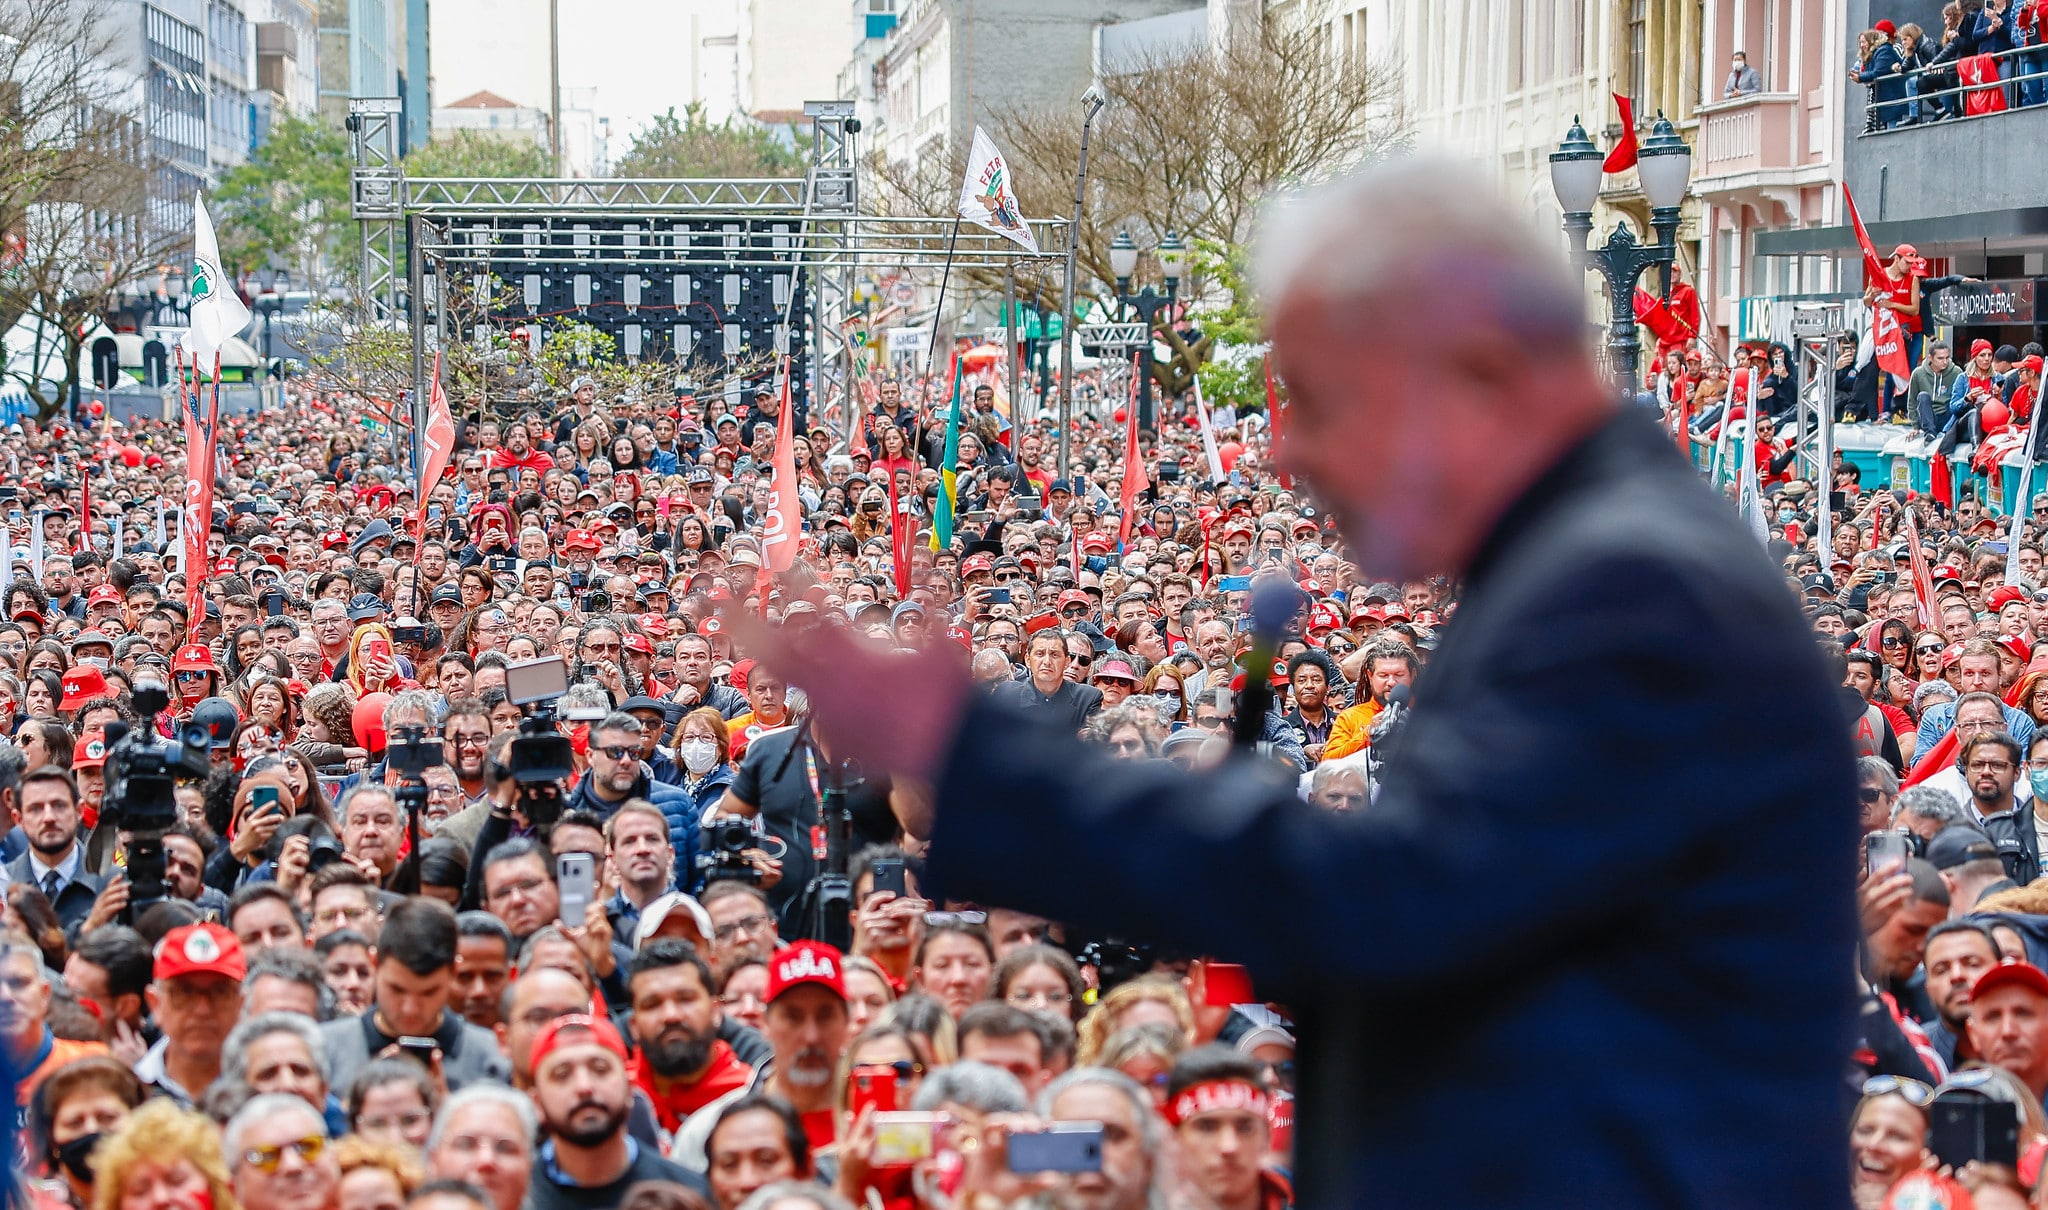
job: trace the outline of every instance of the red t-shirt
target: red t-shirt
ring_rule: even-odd
[[[709,1066],[703,1076],[691,1083],[662,1080],[653,1073],[640,1054],[635,1055],[629,1067],[633,1083],[648,1095],[664,1130],[674,1132],[693,1113],[732,1091],[746,1086],[753,1079],[753,1068],[738,1059],[728,1043],[721,1040],[715,1042]]]
[[[1911,297],[1915,275],[1909,272],[1903,279],[1894,280],[1888,272],[1878,275],[1875,283],[1888,293],[1893,300],[1902,306],[1908,306],[1911,302]],[[1914,309],[1895,313],[1904,330],[1909,333],[1919,333],[1922,329],[1918,309]]]
[[[836,1111],[829,1109],[802,1113],[800,1117],[805,1134],[814,1155],[833,1147],[836,1141]]]

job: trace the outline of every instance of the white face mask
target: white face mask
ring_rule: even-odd
[[[678,748],[678,753],[686,769],[693,774],[700,775],[707,772],[717,764],[717,751],[715,742],[708,739],[689,739],[682,742]]]

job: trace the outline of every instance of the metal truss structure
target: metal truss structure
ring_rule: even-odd
[[[642,277],[689,275],[745,278],[750,293],[771,282],[773,303],[787,310],[773,332],[774,349],[804,363],[815,399],[843,386],[850,361],[843,333],[854,312],[858,275],[866,269],[941,269],[951,252],[952,269],[1011,273],[1030,254],[1006,238],[952,217],[863,214],[858,189],[857,122],[850,102],[815,102],[804,107],[812,125],[811,165],[803,179],[529,179],[407,178],[396,155],[398,104],[394,98],[354,98],[349,123],[355,160],[351,176],[352,214],[360,223],[361,281],[374,319],[407,318],[412,332],[415,424],[426,393],[429,340],[462,340],[440,303],[450,283],[493,275],[516,289],[531,275],[595,277],[622,289],[611,305],[652,312],[691,306],[679,297],[641,299]],[[1043,259],[1065,258],[1070,225],[1064,219],[1031,222]],[[789,347],[791,334],[807,323],[810,348]],[[760,351],[769,333],[741,337],[751,351]]]
[[[1126,404],[1132,389],[1134,352],[1142,347],[1149,350],[1152,338],[1149,326],[1141,321],[1079,325],[1076,330],[1077,343],[1083,348],[1095,348],[1101,361],[1099,407],[1105,415]]]

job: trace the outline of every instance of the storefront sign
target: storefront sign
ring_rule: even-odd
[[[1961,283],[1931,295],[1931,312],[1936,323],[1947,326],[2030,324],[2036,321],[2036,278]]]

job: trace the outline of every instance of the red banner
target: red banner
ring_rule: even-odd
[[[1911,377],[1912,369],[1906,347],[1906,337],[1896,313],[1880,303],[1872,306],[1874,356],[1879,369],[1893,376],[1901,384],[1900,389],[1904,390],[1904,383]]]
[[[451,458],[455,435],[451,412],[440,377],[441,354],[437,351],[432,374],[426,418],[422,433],[423,462],[416,491],[415,541],[423,544],[429,493],[439,482]]]
[[[1841,188],[1846,211],[1863,257],[1866,288],[1875,283],[1884,272],[1884,264],[1877,254],[1846,184]]]
[[[794,563],[801,534],[801,507],[794,461],[790,363],[786,353],[781,362],[782,380],[775,449],[772,458],[773,477],[770,487],[770,503],[763,536],[763,555],[764,573],[785,573]]]
[[[1631,99],[1620,94],[1612,94],[1619,112],[1622,136],[1603,162],[1602,170],[1604,175],[1618,173],[1636,165],[1638,160],[1638,145],[1635,133],[1635,124]]]
[[[1934,587],[1929,566],[1926,561],[1911,509],[1903,508],[1903,534],[1908,546],[1916,598],[1919,628],[1925,629],[1933,626],[1935,617],[1934,604]]]
[[[899,599],[907,599],[911,588],[911,562],[910,553],[911,537],[914,526],[900,507],[896,474],[892,471],[885,476],[888,481],[889,514],[891,521],[892,566],[894,582]]]
[[[1126,409],[1126,447],[1120,497],[1119,548],[1120,554],[1133,530],[1137,495],[1149,484],[1140,455],[1138,436],[1138,399],[1139,374],[1146,372],[1140,362],[1149,359],[1149,348],[1140,350],[1134,361],[1131,396]]]
[[[1268,412],[1269,459],[1273,462],[1283,489],[1292,490],[1294,485],[1291,476],[1282,465],[1279,452],[1281,437],[1281,404],[1269,354],[1264,361],[1264,371]]]
[[[219,372],[219,362],[217,353],[211,394],[202,390],[195,367],[189,395],[184,391],[182,367],[180,375],[182,401],[185,414],[186,459],[186,500],[183,525],[188,635],[196,636],[204,616],[204,586],[211,570],[208,557],[208,539],[212,522],[215,483]]]

